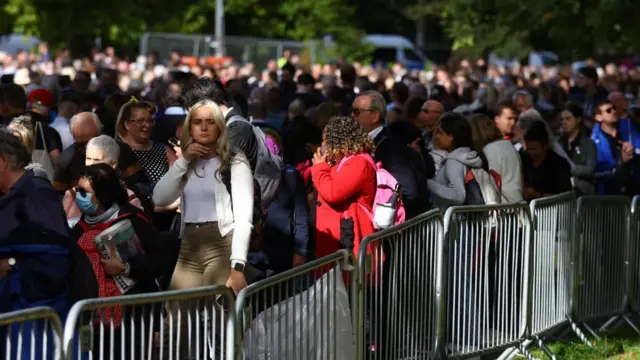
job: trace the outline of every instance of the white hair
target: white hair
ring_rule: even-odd
[[[99,149],[104,152],[104,160],[107,162],[114,162],[118,161],[120,153],[120,148],[116,140],[111,137],[107,135],[101,135],[91,139],[87,144],[87,148],[91,147],[95,147]]]
[[[533,96],[526,90],[517,90],[512,96],[512,101],[514,102],[520,97],[526,97],[527,101],[528,104],[533,105]]]
[[[80,112],[72,117],[69,121],[70,129],[73,129],[75,123],[82,119],[83,116],[90,115],[93,120],[95,123],[98,133],[98,134],[102,134],[103,125],[98,116],[98,115],[92,112]]]

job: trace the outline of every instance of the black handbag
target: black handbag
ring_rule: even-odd
[[[355,236],[354,227],[354,222],[352,218],[347,218],[345,212],[345,217],[340,219],[340,244],[343,248],[348,250],[349,252],[353,252],[354,246],[354,240]]]

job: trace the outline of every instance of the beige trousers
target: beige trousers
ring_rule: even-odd
[[[224,285],[229,276],[233,232],[228,233],[225,237],[221,237],[217,222],[201,224],[185,224],[184,234],[177,263],[170,284],[170,290],[186,289],[214,285]]]
[[[163,359],[171,358],[181,360],[186,357],[191,358],[207,358],[213,353],[220,353],[224,347],[220,335],[224,328],[224,319],[222,309],[212,298],[200,299],[171,301],[167,306],[168,311],[173,315],[165,317],[164,325],[166,334],[163,340],[165,351]],[[222,237],[216,222],[201,224],[186,224],[177,263],[170,284],[170,290],[180,290],[215,285],[224,285],[229,277],[232,242],[232,232]],[[217,332],[213,331],[212,327],[216,328]],[[168,356],[170,352],[175,356]]]

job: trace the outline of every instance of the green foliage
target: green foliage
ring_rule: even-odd
[[[101,36],[106,43],[128,46],[135,45],[144,31],[187,33],[213,33],[214,28],[215,0],[197,0],[186,2],[171,0],[115,0],[101,1],[79,0],[7,0],[0,7],[0,33],[15,32],[37,36],[55,46],[70,46],[74,43],[80,47],[90,45],[96,36]],[[363,52],[360,43],[360,32],[351,23],[352,8],[342,0],[225,0],[226,26],[228,34],[307,41],[320,38],[325,35],[332,35],[340,43],[336,49],[339,55],[359,56]]]
[[[562,1],[544,0],[523,2],[519,0],[437,0],[421,6],[412,6],[406,11],[414,17],[427,14],[439,16],[449,37],[454,41],[453,48],[469,55],[479,55],[491,50],[497,51],[500,55],[519,57],[524,56],[533,49],[554,51],[564,58],[583,58],[606,53],[639,51],[640,27],[634,22],[640,14],[640,10],[632,0],[566,0]]]

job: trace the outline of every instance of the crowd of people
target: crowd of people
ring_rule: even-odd
[[[344,248],[357,253],[362,239],[376,231],[431,210],[458,205],[516,203],[574,190],[578,194],[639,194],[640,127],[628,95],[637,91],[636,73],[608,67],[602,77],[594,66],[585,66],[570,77],[546,68],[524,76],[530,69],[517,69],[511,74],[483,64],[463,61],[454,73],[439,67],[431,79],[404,71],[401,65],[382,71],[357,64],[313,65],[307,69],[293,55],[279,69],[274,61],[261,77],[251,66],[211,68],[184,65],[177,55],[164,67],[152,54],[132,63],[117,58],[112,48],[76,62],[62,51],[54,60],[43,46],[39,57],[22,53],[1,59],[0,118],[0,313],[41,305],[52,306],[63,318],[75,300],[218,285],[228,285],[236,294],[249,284]],[[129,225],[133,230],[132,250],[110,258],[98,249],[102,233]],[[121,322],[124,315],[118,309],[101,314],[105,321]],[[135,280],[130,288],[122,288],[118,276]],[[385,207],[392,208],[391,221],[382,221]],[[398,186],[390,190],[381,186],[390,180]]]

